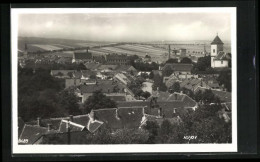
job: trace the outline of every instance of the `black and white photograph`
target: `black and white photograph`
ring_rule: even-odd
[[[145,152],[237,152],[237,86],[236,55],[236,7],[213,7],[195,8],[80,8],[76,9],[60,8],[27,8],[11,9],[12,91],[12,145],[13,153],[98,153]]]

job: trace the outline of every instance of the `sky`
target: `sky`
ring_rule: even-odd
[[[86,40],[95,41],[110,41],[112,42],[125,41],[173,41],[213,40],[217,33],[223,41],[231,41],[231,19],[230,14],[226,13],[86,13],[78,14],[80,13],[68,14],[48,14],[20,14],[18,18],[18,35],[25,37],[61,38],[66,39]]]

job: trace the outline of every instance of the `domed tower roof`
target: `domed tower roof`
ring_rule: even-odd
[[[218,36],[218,34],[214,39],[211,44],[224,44]]]

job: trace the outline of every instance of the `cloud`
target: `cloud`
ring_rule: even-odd
[[[104,14],[97,13],[93,14],[28,14],[19,16],[19,36],[26,36],[47,37],[77,39],[100,41],[147,41],[170,40],[212,40],[218,32],[222,39],[223,40],[230,40],[231,35],[230,20],[230,15],[223,13],[207,13],[209,14],[201,13],[168,13],[124,14]]]

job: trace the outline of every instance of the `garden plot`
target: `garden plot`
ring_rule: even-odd
[[[38,44],[31,44],[31,46],[39,47],[40,48],[47,51],[60,50],[62,50],[62,48],[50,45]]]

